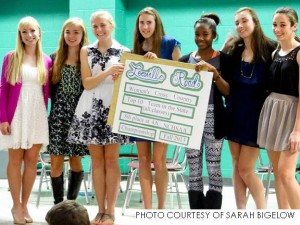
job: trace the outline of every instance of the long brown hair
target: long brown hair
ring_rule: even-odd
[[[139,17],[143,14],[153,15],[155,22],[155,29],[153,35],[153,40],[151,52],[155,53],[159,58],[160,56],[160,51],[162,38],[165,34],[164,28],[162,22],[162,21],[157,10],[151,7],[146,7],[139,12],[137,16],[135,29],[134,34],[133,53],[142,55],[143,51],[142,46],[145,39],[142,35],[139,30]]]
[[[253,33],[252,32],[251,46],[253,53],[253,63],[260,62],[266,62],[270,59],[271,55],[269,53],[270,46],[275,46],[275,42],[271,39],[266,36],[263,31],[260,22],[256,13],[252,8],[247,7],[243,7],[243,8],[238,9],[235,14],[235,15],[239,13],[244,11],[248,11],[250,14],[252,18],[255,25],[255,27]],[[242,38],[238,37],[234,41],[233,45],[232,54],[241,54],[240,50],[238,50],[238,47],[243,46],[244,42]]]
[[[63,25],[60,37],[59,42],[58,48],[55,55],[55,59],[54,64],[52,70],[52,83],[54,84],[58,83],[61,79],[62,74],[61,73],[62,68],[67,59],[68,55],[68,46],[65,41],[64,37],[64,33],[67,26],[75,24],[80,26],[82,30],[83,34],[78,53],[78,62],[77,67],[80,68],[80,51],[81,47],[87,44],[88,44],[87,31],[85,26],[83,20],[77,17],[72,17],[74,18],[68,18]]]
[[[275,12],[274,15],[277,14],[283,14],[287,16],[288,17],[291,24],[291,26],[295,26],[293,25],[298,24],[298,17],[297,12],[293,9],[289,7],[282,7],[278,8]],[[300,37],[297,36],[295,32],[295,40],[299,42],[300,42]]]

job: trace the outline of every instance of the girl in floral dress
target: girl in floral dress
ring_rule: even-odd
[[[80,188],[83,177],[83,174],[81,162],[81,157],[87,154],[87,147],[84,145],[71,144],[67,142],[68,133],[75,111],[79,99],[83,90],[81,79],[80,66],[80,48],[88,43],[86,29],[82,19],[75,17],[66,20],[63,26],[58,49],[51,57],[53,61],[51,89],[51,98],[52,102],[51,106],[51,110],[49,118],[49,137],[50,141],[48,151],[51,156],[51,180],[54,202],[56,204],[63,201],[64,191],[64,182],[63,175],[64,157],[69,156],[70,167],[67,194],[67,199],[72,200],[76,200]]]
[[[114,223],[114,210],[119,190],[120,180],[120,170],[118,162],[120,144],[126,142],[126,136],[112,133],[111,128],[107,123],[107,119],[113,91],[114,81],[123,71],[124,65],[119,63],[121,56],[124,51],[129,51],[129,49],[120,45],[117,41],[113,40],[111,36],[115,25],[112,16],[106,11],[97,11],[91,15],[91,25],[97,41],[90,45],[82,48],[80,57],[81,61],[81,71],[84,90],[79,100],[70,130],[68,139],[72,143],[87,145],[91,156],[92,164],[92,174],[96,197],[98,204],[98,213],[91,224],[97,224],[110,225]]]

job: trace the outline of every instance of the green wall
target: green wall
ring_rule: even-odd
[[[234,31],[234,25],[233,16],[235,11],[240,7],[247,6],[254,8],[257,12],[264,30],[269,37],[273,38],[272,29],[272,14],[279,6],[289,6],[295,8],[300,15],[300,0],[288,0],[284,1],[274,0],[214,0],[152,0],[54,0],[0,0],[0,56],[1,62],[5,53],[14,49],[15,45],[17,26],[19,19],[25,16],[30,15],[36,18],[39,22],[42,29],[43,47],[46,54],[50,54],[56,49],[63,22],[69,17],[77,16],[83,19],[88,29],[89,38],[91,42],[95,41],[91,31],[89,19],[91,13],[97,10],[102,9],[110,11],[116,20],[115,38],[121,43],[131,48],[136,16],[141,9],[147,6],[151,6],[157,9],[161,16],[167,34],[174,37],[180,41],[182,45],[182,53],[186,54],[196,49],[193,38],[193,27],[194,21],[198,19],[201,14],[211,12],[217,13],[221,19],[221,23],[218,27],[219,38],[214,44],[215,49],[219,49],[229,33]],[[224,145],[222,156],[222,170],[224,177],[231,177],[231,160],[227,142]]]
[[[16,41],[17,33],[17,26],[20,19],[25,16],[33,16],[39,21],[42,31],[43,48],[46,53],[49,54],[55,50],[57,46],[60,31],[63,21],[69,17],[69,5],[68,1],[60,0],[31,0],[27,1],[21,0],[0,0],[0,55],[1,61],[5,53],[14,49]]]
[[[285,1],[273,0],[223,0],[184,0],[186,1],[178,0],[163,0],[165,1],[157,0],[127,0],[127,12],[126,20],[127,24],[126,43],[130,48],[132,45],[132,37],[136,16],[141,9],[147,6],[152,6],[158,10],[162,19],[167,34],[176,38],[182,43],[182,53],[186,54],[195,49],[195,46],[193,38],[193,26],[195,21],[199,18],[202,13],[208,13],[212,12],[218,14],[221,20],[221,23],[218,27],[219,39],[214,43],[216,49],[220,49],[229,32],[234,32],[234,13],[238,8],[246,6],[254,8],[258,15],[263,28],[265,32],[269,37],[273,38],[272,29],[272,16],[274,11],[281,6],[289,6],[295,8],[300,15],[300,0],[289,0]]]

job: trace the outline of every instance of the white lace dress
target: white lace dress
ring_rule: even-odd
[[[21,92],[18,101],[17,106],[11,125],[11,135],[2,135],[0,132],[0,149],[5,150],[9,148],[16,149],[22,148],[23,149],[29,149],[35,144],[42,144],[45,146],[49,144],[48,126],[47,115],[47,110],[45,106],[44,99],[42,91],[42,86],[38,83],[37,74],[37,68],[26,65],[22,65],[21,73],[22,77],[22,83]]]

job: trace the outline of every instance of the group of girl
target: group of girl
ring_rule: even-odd
[[[190,167],[189,184],[189,200],[191,209],[221,209],[222,197],[221,151],[224,139],[228,139],[233,162],[233,182],[237,208],[242,209],[246,207],[246,189],[249,189],[258,209],[266,208],[263,185],[254,172],[255,163],[259,153],[259,147],[267,149],[274,171],[276,192],[279,208],[300,208],[300,190],[294,175],[300,147],[300,128],[298,104],[299,88],[300,42],[295,33],[298,23],[297,13],[292,9],[287,7],[278,9],[273,16],[273,31],[279,44],[276,49],[276,43],[264,35],[256,13],[250,8],[241,8],[234,15],[237,37],[228,39],[223,48],[224,53],[213,49],[213,42],[218,36],[216,27],[220,21],[216,14],[204,14],[194,24],[194,38],[197,48],[194,52],[181,57],[180,43],[173,38],[166,36],[160,16],[155,9],[148,7],[140,11],[136,20],[132,53],[142,55],[146,58],[161,58],[195,64],[196,72],[205,68],[213,74],[213,79],[200,151],[187,148],[186,151]],[[113,133],[107,121],[114,83],[124,69],[124,65],[119,62],[122,53],[131,51],[112,38],[115,23],[111,15],[106,11],[97,11],[91,15],[90,20],[93,33],[97,40],[93,44],[87,45],[87,31],[81,18],[71,18],[64,22],[57,51],[49,57],[43,54],[41,46],[41,31],[38,23],[33,17],[25,17],[19,21],[16,49],[5,56],[3,61],[0,94],[0,149],[8,149],[9,157],[7,172],[9,185],[13,202],[12,214],[15,224],[24,224],[33,222],[27,208],[28,199],[34,182],[39,151],[43,145],[48,147],[48,151],[51,155],[51,180],[55,205],[64,199],[63,168],[64,156],[70,156],[70,166],[67,199],[76,199],[83,177],[81,158],[89,152],[92,162],[92,175],[98,207],[98,213],[91,223],[96,224],[110,225],[114,223],[114,210],[119,190],[120,172],[118,161],[120,145],[128,142],[128,137]],[[168,182],[166,163],[167,144],[157,142],[153,143],[153,156],[151,152],[151,142],[137,138],[129,138],[137,143],[140,171],[139,175],[145,209],[152,209],[152,185],[151,162],[154,163],[158,209],[164,209]],[[204,145],[209,176],[209,190],[204,194],[202,175],[202,161]],[[49,88],[51,95],[51,109],[48,124],[47,111]],[[223,96],[227,102],[224,108]]]
[[[232,179],[237,209],[246,209],[247,199],[246,191],[249,190],[255,202],[257,209],[266,209],[266,204],[263,184],[255,172],[255,167],[259,154],[260,148],[266,149],[274,171],[276,195],[279,209],[300,209],[300,187],[296,179],[295,174],[300,148],[300,104],[298,104],[299,91],[300,39],[296,34],[298,23],[298,16],[294,9],[287,7],[282,7],[276,10],[273,17],[273,31],[278,43],[267,37],[263,32],[257,15],[253,9],[244,7],[236,11],[234,18],[237,35],[229,38],[220,52],[216,53],[212,46],[212,41],[217,37],[216,30],[219,19],[215,14],[202,15],[200,19],[195,22],[195,42],[198,48],[195,52],[181,58],[182,61],[196,64],[195,70],[200,70],[204,67],[213,73],[213,80],[202,141],[205,146],[206,160],[209,178],[209,185],[206,197],[203,191],[202,168],[202,145],[200,151],[187,148],[187,156],[190,167],[189,184],[189,200],[191,209],[220,209],[222,202],[222,179],[220,167],[221,151],[224,136],[228,141],[233,163],[233,174]],[[226,111],[224,118],[221,96],[225,97]],[[226,58],[224,52],[228,53]]]

